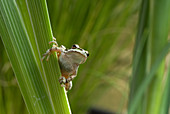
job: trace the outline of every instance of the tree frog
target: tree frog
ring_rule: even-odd
[[[49,44],[53,43],[53,47],[47,50],[46,53],[43,54],[42,61],[47,55],[47,60],[46,58],[47,62],[51,54],[54,54],[52,53],[57,52],[59,67],[60,65],[60,70],[62,75],[59,79],[59,84],[60,82],[61,87],[65,87],[66,91],[70,90],[72,87],[72,81],[76,76],[78,71],[79,65],[84,63],[89,55],[88,51],[85,50],[79,47],[79,45],[75,44],[70,48],[72,49],[66,49],[65,46],[61,45],[59,48],[58,45],[54,37],[54,40],[50,42],[49,43]]]

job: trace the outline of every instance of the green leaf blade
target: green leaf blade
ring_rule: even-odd
[[[45,90],[45,88],[37,89],[41,85],[43,85],[43,81],[38,77],[41,76],[40,72],[36,72],[34,71],[39,71],[32,52],[31,48],[30,48],[28,40],[26,39],[27,37],[24,30],[22,26],[23,26],[20,20],[18,12],[15,6],[15,3],[10,1],[2,1],[2,9],[3,7],[5,8],[0,11],[4,11],[3,15],[10,20],[5,20],[5,22],[4,22],[8,28],[9,29],[5,32],[10,34],[8,34],[9,38],[4,36],[8,35],[1,33],[3,40],[3,41],[6,46],[6,50],[8,51],[8,55],[10,59],[19,84],[21,88],[22,93],[24,97],[26,103],[29,108],[29,112],[31,113],[37,110],[37,112],[46,112],[53,113],[49,110],[52,110],[51,104],[49,101],[48,96]],[[42,99],[43,97],[44,96],[48,98]],[[38,96],[41,94],[43,96]],[[47,109],[45,110],[40,110],[42,109]],[[41,103],[41,102],[45,102],[46,103]],[[8,12],[12,12],[11,14]],[[36,87],[31,87],[34,86]],[[44,108],[47,107],[49,108]]]
[[[25,0],[19,1],[12,1],[9,0],[5,1],[0,1],[0,26],[1,24],[0,31],[1,36],[9,57],[12,64],[13,69],[17,78],[18,83],[28,109],[29,113],[62,113],[64,114],[71,113],[66,95],[63,88],[61,88],[58,80],[59,75],[60,77],[60,72],[59,67],[57,63],[57,59],[51,56],[51,60],[48,62],[45,61],[41,62],[41,55],[51,46],[47,44],[52,38],[52,34],[48,17],[47,12],[45,1],[23,1]],[[25,9],[21,7],[21,4],[27,7]],[[56,72],[57,68],[57,73]]]

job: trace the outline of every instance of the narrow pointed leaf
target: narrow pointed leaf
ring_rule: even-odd
[[[14,0],[0,0],[0,35],[5,47],[13,69],[15,74],[21,91],[28,110],[31,113],[61,113],[65,114],[70,113],[70,110],[66,94],[63,88],[61,88],[58,82],[58,79],[60,75],[60,72],[57,61],[56,56],[52,56],[48,62],[45,61],[41,62],[42,55],[47,49],[51,47],[48,43],[52,38],[52,33],[51,29],[45,0],[22,0],[18,1]]]

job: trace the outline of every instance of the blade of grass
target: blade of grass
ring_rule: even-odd
[[[143,0],[141,6],[140,13],[141,15],[139,17],[138,28],[138,32],[136,38],[135,46],[133,56],[133,63],[132,78],[130,88],[129,102],[130,104],[132,100],[133,102],[134,94],[138,89],[138,86],[141,84],[143,76],[144,76],[145,72],[139,70],[147,66],[146,61],[146,57],[142,57],[142,54],[146,53],[145,49],[147,48],[144,48],[147,44],[149,33],[147,28],[148,26],[147,20],[148,18],[149,12],[146,11],[148,11],[149,1],[147,0]],[[146,64],[141,64],[144,63]]]
[[[14,74],[12,70],[11,65],[9,61],[8,57],[5,50],[1,38],[0,40],[0,70],[0,96],[2,99],[0,100],[1,104],[0,111],[1,114],[5,114],[16,113],[16,114],[21,113],[27,114],[28,112],[27,110],[20,91],[17,85],[16,78],[15,80]]]
[[[47,94],[43,85],[43,82],[39,76],[41,77],[40,72],[36,72],[34,71],[39,71],[36,64],[31,48],[30,48],[26,33],[25,32],[23,26],[21,22],[21,17],[20,19],[19,14],[14,1],[10,1],[6,0],[8,1],[1,1],[0,3],[1,19],[0,17],[1,31],[1,36],[9,57],[12,64],[13,69],[16,75],[21,91],[26,103],[30,113],[41,112],[53,112],[51,104]],[[42,100],[41,101],[42,96],[42,95],[47,98]],[[38,97],[40,99],[38,103],[37,101]],[[42,110],[46,108],[44,107],[49,107],[45,110]],[[43,103],[41,102],[46,102],[42,106]],[[40,89],[40,85],[42,86]]]
[[[34,50],[38,50],[39,52],[38,58],[41,58],[41,55],[49,48],[48,42],[52,40],[51,28],[49,27],[50,25],[48,16],[46,13],[44,14],[43,12],[47,12],[47,8],[42,4],[45,4],[45,0],[44,2],[40,1],[42,0],[33,2],[29,0],[24,2],[20,2],[20,8],[22,8],[22,5],[25,3],[28,9],[28,13],[30,18],[30,23],[26,23],[27,21],[26,21],[27,19],[24,21],[28,27],[27,27],[28,29],[32,27],[33,29],[30,34],[34,33],[35,40],[32,40],[32,44],[34,45]],[[64,102],[65,103],[68,105],[69,105],[67,99],[65,99],[66,95],[61,89],[57,89],[57,87],[61,87],[60,86],[58,82],[57,84],[59,76],[61,75],[60,72],[58,64],[56,60],[53,60],[53,62],[50,58],[50,60],[48,63],[44,61],[43,63],[44,65],[45,72],[47,76],[45,77],[49,87],[49,91],[54,91],[52,92],[51,93],[51,98],[55,107],[62,106]],[[64,113],[68,113],[67,111],[71,110],[68,108],[70,107],[65,107],[63,114]],[[24,16],[25,15],[25,11],[21,14]],[[52,69],[53,71],[52,73],[49,69]],[[61,97],[56,97],[56,95],[58,95]],[[45,7],[40,7],[40,6],[44,6]],[[31,22],[31,26],[28,25],[30,25]],[[57,78],[56,76],[57,73]],[[38,25],[40,26],[37,26]],[[57,69],[59,70],[56,70]]]
[[[60,75],[60,71],[57,63],[57,59],[52,58],[48,63],[46,62],[41,63],[41,55],[49,48],[48,43],[52,38],[52,34],[45,1],[37,0],[36,1],[32,0],[27,1],[27,0],[18,1],[10,0],[2,0],[0,3],[0,33],[7,52],[17,79],[18,83],[26,104],[27,108],[30,113],[61,113],[66,114],[71,113],[66,95],[63,88],[61,88],[58,82],[58,78]],[[21,8],[21,3],[23,5]]]
[[[162,80],[164,76],[164,67],[165,63],[163,58],[162,60],[155,70],[155,72],[151,77],[146,77],[151,73],[154,67],[158,57],[162,54],[161,52],[167,41],[167,38],[169,27],[168,28],[169,22],[169,12],[168,14],[169,8],[169,1],[165,0],[160,2],[151,0],[150,2],[147,0],[143,0],[143,1],[140,14],[139,22],[139,26],[138,33],[136,39],[133,62],[133,70],[131,86],[129,105],[129,114],[133,113],[138,114],[142,113],[151,114],[149,113],[159,114],[161,97],[162,95]],[[140,93],[141,86],[145,86],[145,90],[146,91],[142,90],[143,92]],[[146,42],[144,46],[145,47],[141,46],[144,42],[140,42],[147,38]],[[148,36],[145,36],[146,31],[148,31]],[[149,82],[145,80],[148,78]],[[146,86],[147,84],[148,89],[147,91]]]
[[[170,22],[170,12],[169,14],[170,8],[170,1],[168,0],[161,0],[163,1],[155,0],[151,0],[150,3],[150,18],[149,22],[150,26],[150,48],[151,62],[150,64],[152,68],[152,65],[155,61],[158,55],[160,55],[160,53],[167,42],[168,35]],[[159,68],[156,73],[155,76],[154,80],[151,83],[148,89],[147,96],[148,101],[147,112],[148,114],[152,113],[157,114],[159,114],[160,110],[160,106],[162,99],[162,81],[164,77],[165,67],[165,58],[160,65]]]
[[[160,114],[168,114],[170,105],[170,61],[169,63],[169,67],[166,69],[168,70],[167,73],[167,77],[165,83],[165,89],[164,89],[162,97],[164,99],[162,99],[160,107],[161,107],[160,110]]]
[[[130,104],[130,106],[128,110],[128,113],[130,114],[134,114],[134,112],[136,109],[140,100],[141,100],[142,96],[146,90],[150,83],[153,79],[157,70],[159,67],[159,66],[162,62],[162,61],[168,53],[170,48],[170,42],[168,42],[168,43],[163,49],[160,54],[156,59],[153,65],[152,66],[151,70],[150,70],[149,74],[146,75],[144,80],[141,85],[142,86],[139,86],[137,91]]]

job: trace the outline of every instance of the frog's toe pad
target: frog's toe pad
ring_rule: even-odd
[[[65,83],[64,85],[62,82],[61,87],[65,87]]]
[[[62,76],[59,78],[59,82],[61,85],[66,83],[66,78]]]

